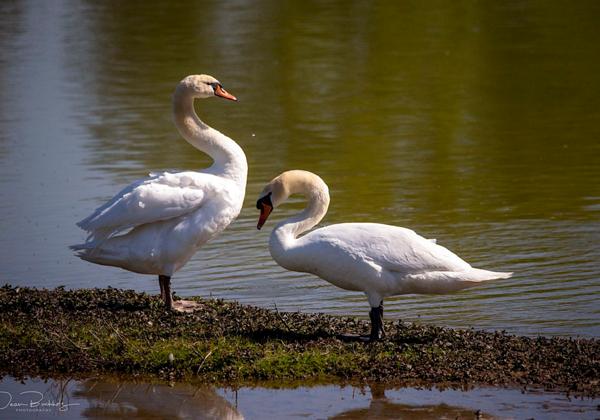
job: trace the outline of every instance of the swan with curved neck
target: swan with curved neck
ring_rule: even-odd
[[[191,75],[183,79],[178,85],[173,96],[173,111],[175,124],[184,139],[197,149],[209,155],[214,161],[210,167],[199,171],[170,172],[152,173],[150,177],[136,181],[124,189],[78,224],[89,236],[85,243],[72,246],[80,258],[98,264],[118,267],[138,273],[158,275],[162,298],[169,309],[173,307],[170,285],[171,276],[185,264],[201,246],[224,230],[239,214],[244,198],[248,167],[244,152],[232,139],[207,125],[199,118],[194,110],[194,99],[218,97],[234,101],[238,100],[225,90],[216,78],[206,75]]]
[[[320,222],[327,212],[329,201],[328,187],[321,178],[310,172],[299,170],[285,171],[266,185],[259,197],[256,207],[261,211],[257,227],[261,229],[274,208],[284,203],[293,193],[307,196],[308,204],[302,212],[276,225],[270,236],[269,247],[273,259],[280,265],[289,270],[314,274],[338,287],[348,290],[365,292],[370,305],[371,331],[369,337],[362,337],[365,341],[377,340],[384,336],[383,319],[383,299],[388,296],[404,294],[444,294],[475,286],[484,281],[510,277],[512,273],[496,272],[474,268],[449,250],[405,228],[375,223],[346,223],[330,225],[302,235]]]

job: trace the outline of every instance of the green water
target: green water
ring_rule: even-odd
[[[207,73],[216,77],[241,101],[198,101],[197,110],[204,120],[236,140],[247,153],[250,168],[246,202],[239,219],[222,235],[199,252],[172,281],[179,295],[210,295],[283,310],[317,311],[364,316],[369,308],[363,295],[340,290],[310,275],[286,272],[271,260],[267,247],[268,233],[274,222],[299,210],[301,202],[277,210],[264,230],[257,233],[254,202],[263,185],[283,170],[299,168],[317,172],[329,184],[333,202],[323,224],[351,221],[375,221],[409,227],[451,249],[476,267],[515,272],[514,278],[449,296],[403,296],[386,300],[386,318],[418,320],[452,326],[507,330],[514,333],[600,336],[600,252],[600,3],[592,1],[326,2],[259,1],[138,2],[46,1],[9,1],[0,2],[0,263],[3,282],[44,287],[125,287],[157,293],[156,279],[83,262],[74,258],[66,247],[85,238],[74,224],[130,182],[154,170],[201,168],[210,161],[182,140],[171,122],[171,93],[176,83],[187,74]]]

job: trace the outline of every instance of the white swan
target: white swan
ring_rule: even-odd
[[[124,189],[88,217],[79,222],[78,226],[90,233],[86,243],[72,246],[80,258],[98,264],[114,266],[138,273],[158,275],[163,300],[168,308],[173,307],[170,285],[170,277],[184,265],[201,246],[226,228],[239,214],[244,198],[248,169],[245,154],[233,140],[201,121],[194,111],[194,99],[217,96],[235,101],[235,97],[224,90],[219,81],[209,75],[193,75],[185,77],[178,85],[173,96],[174,121],[180,133],[191,145],[210,156],[215,162],[208,168],[200,171],[168,172],[150,174],[149,178],[138,180]]]
[[[269,245],[271,255],[277,263],[288,270],[311,273],[343,289],[364,292],[370,304],[371,334],[365,340],[377,340],[383,336],[383,299],[389,295],[410,294],[443,294],[474,286],[483,281],[510,277],[513,273],[495,272],[475,268],[447,249],[405,228],[375,223],[343,223],[323,227],[299,237],[299,235],[315,226],[326,214],[330,200],[327,186],[321,178],[310,172],[292,169],[281,174],[266,185],[259,197],[257,207],[261,212],[257,227],[260,230],[273,209],[283,203],[291,195],[296,193],[305,195],[308,199],[308,205],[302,212],[278,224],[271,233]]]

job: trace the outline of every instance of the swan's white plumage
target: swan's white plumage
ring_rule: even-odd
[[[196,173],[191,172],[152,174],[150,178],[137,181],[127,187],[117,194],[108,202],[99,208],[91,215],[77,224],[86,231],[109,230],[111,235],[127,229],[144,224],[165,220],[185,215],[199,208],[206,197],[206,191],[214,180],[200,173]]]
[[[226,228],[239,214],[244,198],[247,173],[246,158],[241,148],[231,139],[203,123],[194,112],[193,99],[214,96],[216,88],[229,99],[236,99],[224,91],[216,79],[205,75],[187,77],[180,82],[173,98],[175,123],[183,137],[196,148],[210,155],[215,161],[211,167],[200,171],[166,172],[152,173],[149,178],[136,181],[122,190],[88,217],[79,222],[78,226],[90,233],[86,243],[72,246],[79,257],[94,263],[119,267],[139,273],[170,276],[185,264],[198,248]]]
[[[274,208],[284,202],[289,195],[296,193],[307,195],[309,199],[308,207],[300,214],[278,224],[271,234],[269,247],[273,257],[278,264],[289,270],[312,273],[337,286],[349,290],[365,292],[372,307],[377,307],[383,298],[391,295],[421,293],[430,294],[449,293],[473,286],[483,281],[510,277],[512,273],[494,272],[474,268],[448,249],[405,228],[375,223],[346,223],[331,225],[314,230],[302,236],[298,236],[317,224],[326,213],[329,197],[326,185],[317,175],[304,171],[288,171],[273,180],[263,191],[261,198],[271,194]]]

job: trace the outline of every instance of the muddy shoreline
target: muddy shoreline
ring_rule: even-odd
[[[392,386],[408,385],[468,388],[474,386],[512,386],[550,390],[591,397],[597,396],[600,389],[600,340],[579,338],[521,337],[498,332],[452,329],[438,326],[386,321],[386,340],[371,344],[343,341],[338,338],[340,334],[362,332],[367,334],[369,327],[367,320],[316,314],[282,312],[220,300],[195,298],[202,303],[202,309],[191,314],[171,313],[164,310],[158,297],[129,290],[112,289],[48,290],[6,286],[0,288],[0,374],[18,377],[33,376],[64,376],[83,377],[96,374],[120,374],[165,380],[182,380],[232,386],[252,385],[258,383],[343,383],[364,384],[376,382]]]

